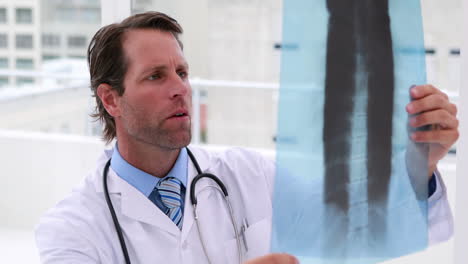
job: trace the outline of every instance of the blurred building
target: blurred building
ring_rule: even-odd
[[[428,82],[433,84],[449,92],[453,96],[457,95],[460,88],[461,75],[460,66],[461,61],[460,56],[460,48],[463,36],[459,33],[462,32],[462,0],[449,0],[445,1],[431,0],[422,0],[421,2],[425,35],[426,58]]]
[[[24,0],[20,1],[10,0],[0,0],[0,69],[15,70],[15,69],[26,70],[38,70],[41,64],[40,45],[40,8],[41,8],[39,0]],[[16,77],[0,76],[0,86],[13,85],[21,85],[31,83],[34,81],[32,77]]]
[[[42,46],[41,55],[43,60],[49,60],[59,58],[80,58],[85,59],[87,47],[90,40],[101,24],[101,18],[100,1],[92,0],[41,0],[41,42]]]
[[[17,70],[40,70],[43,61],[59,58],[85,58],[87,46],[90,39],[100,25],[100,2],[93,0],[0,0],[0,69]],[[19,87],[37,82],[37,79],[30,77],[11,77],[1,76],[0,81],[0,86],[15,86]]]
[[[258,82],[274,84],[279,82],[282,26],[282,0],[246,0],[229,1],[225,0],[132,0],[132,14],[152,10],[164,12],[176,18],[183,27],[184,52],[190,67],[190,79],[195,80],[221,80],[239,82],[256,82],[251,85],[224,84],[207,86],[193,85],[200,93],[201,132],[204,142],[212,144],[235,145],[268,148],[274,148],[276,128],[278,90],[272,89],[259,89]],[[92,36],[100,26],[100,1],[91,0],[0,0],[0,70],[33,70],[48,74],[64,74],[73,75],[69,70],[71,61],[57,60],[69,58],[85,61],[87,46]],[[87,124],[94,101],[90,96],[88,83],[82,82],[80,89],[69,80],[57,80],[51,84],[47,79],[33,76],[22,76],[0,75],[0,84],[23,85],[21,89],[14,87],[21,96],[10,97],[11,91],[0,91],[0,97],[4,97],[0,107],[0,128],[21,129],[32,131],[46,131],[87,135],[100,135],[100,127],[94,123]],[[461,0],[456,0],[422,0],[427,62],[428,82],[449,92],[456,101],[460,83],[460,54]],[[68,111],[61,111],[56,105],[63,105],[61,101],[67,101]],[[54,71],[44,65],[57,61]],[[39,117],[48,110],[53,118]],[[75,88],[62,91],[70,85]],[[37,92],[28,94],[29,90]]]

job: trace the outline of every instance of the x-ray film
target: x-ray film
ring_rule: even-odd
[[[412,85],[425,83],[425,57],[421,12],[419,0],[284,0],[283,36],[277,143],[277,173],[274,190],[272,244],[272,252],[287,252],[299,257],[301,263],[322,264],[360,264],[375,263],[422,250],[427,246],[428,235],[427,228],[427,160],[428,146],[409,141],[408,116],[404,108],[410,101],[409,90]]]

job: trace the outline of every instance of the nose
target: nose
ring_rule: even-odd
[[[183,97],[191,93],[191,87],[188,79],[184,78],[182,78],[176,73],[172,79],[172,83],[170,91],[170,97],[172,98]]]

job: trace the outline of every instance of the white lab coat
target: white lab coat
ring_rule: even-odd
[[[112,151],[106,151],[99,160],[97,167],[72,193],[43,216],[36,230],[36,239],[42,262],[47,264],[58,263],[125,263],[119,242],[104,196],[102,184],[102,173],[104,165],[112,155]],[[198,264],[209,263],[200,242],[200,237],[194,219],[193,209],[190,199],[190,183],[197,173],[193,165],[190,161],[182,231],[178,229],[165,214],[140,192],[121,178],[110,168],[108,178],[109,193],[122,228],[132,263],[171,263]],[[233,208],[236,223],[240,227],[244,219],[248,220],[249,226],[245,232],[248,248],[244,254],[247,259],[267,254],[269,250],[272,209],[273,178],[275,168],[273,162],[254,152],[238,148],[217,152],[209,152],[200,148],[190,147],[202,170],[217,175],[226,185]],[[211,263],[238,263],[236,242],[231,220],[223,198],[215,189],[203,187],[215,185],[208,179],[202,179],[196,186],[200,227]],[[449,237],[452,231],[452,220],[442,181],[438,177],[438,190],[430,199],[429,219],[430,241],[443,240]]]

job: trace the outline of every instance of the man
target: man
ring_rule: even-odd
[[[128,251],[129,260],[135,263],[240,263],[239,254],[242,260],[250,260],[249,264],[274,263],[295,263],[295,258],[284,254],[276,254],[260,257],[268,253],[270,237],[274,164],[255,153],[241,149],[213,152],[194,147],[186,148],[191,138],[191,90],[188,78],[188,67],[182,51],[182,44],[178,37],[182,30],[175,20],[161,13],[149,12],[130,17],[120,23],[107,26],[98,31],[91,42],[88,52],[92,88],[97,102],[97,115],[104,123],[104,137],[109,142],[116,137],[117,143],[114,149],[105,152],[98,162],[97,167],[73,193],[58,204],[42,218],[36,232],[37,243],[42,263],[125,263],[124,251]],[[457,137],[457,122],[451,105],[438,90],[430,86],[420,86],[412,90],[416,100],[409,107],[409,113],[424,112],[412,125],[443,124],[444,130],[417,134],[413,140],[431,142],[438,147],[433,154],[440,160]],[[232,207],[230,211],[215,182],[205,178],[199,181],[194,189],[198,201],[196,209],[191,202],[192,181],[197,174],[197,163],[202,171],[216,175],[226,186]],[[107,175],[109,198],[120,226],[125,247],[121,244],[106,199],[103,178]],[[443,202],[434,209],[446,208]],[[111,165],[105,173],[106,164]],[[235,233],[241,234],[237,241]],[[195,220],[194,208],[198,216]]]

